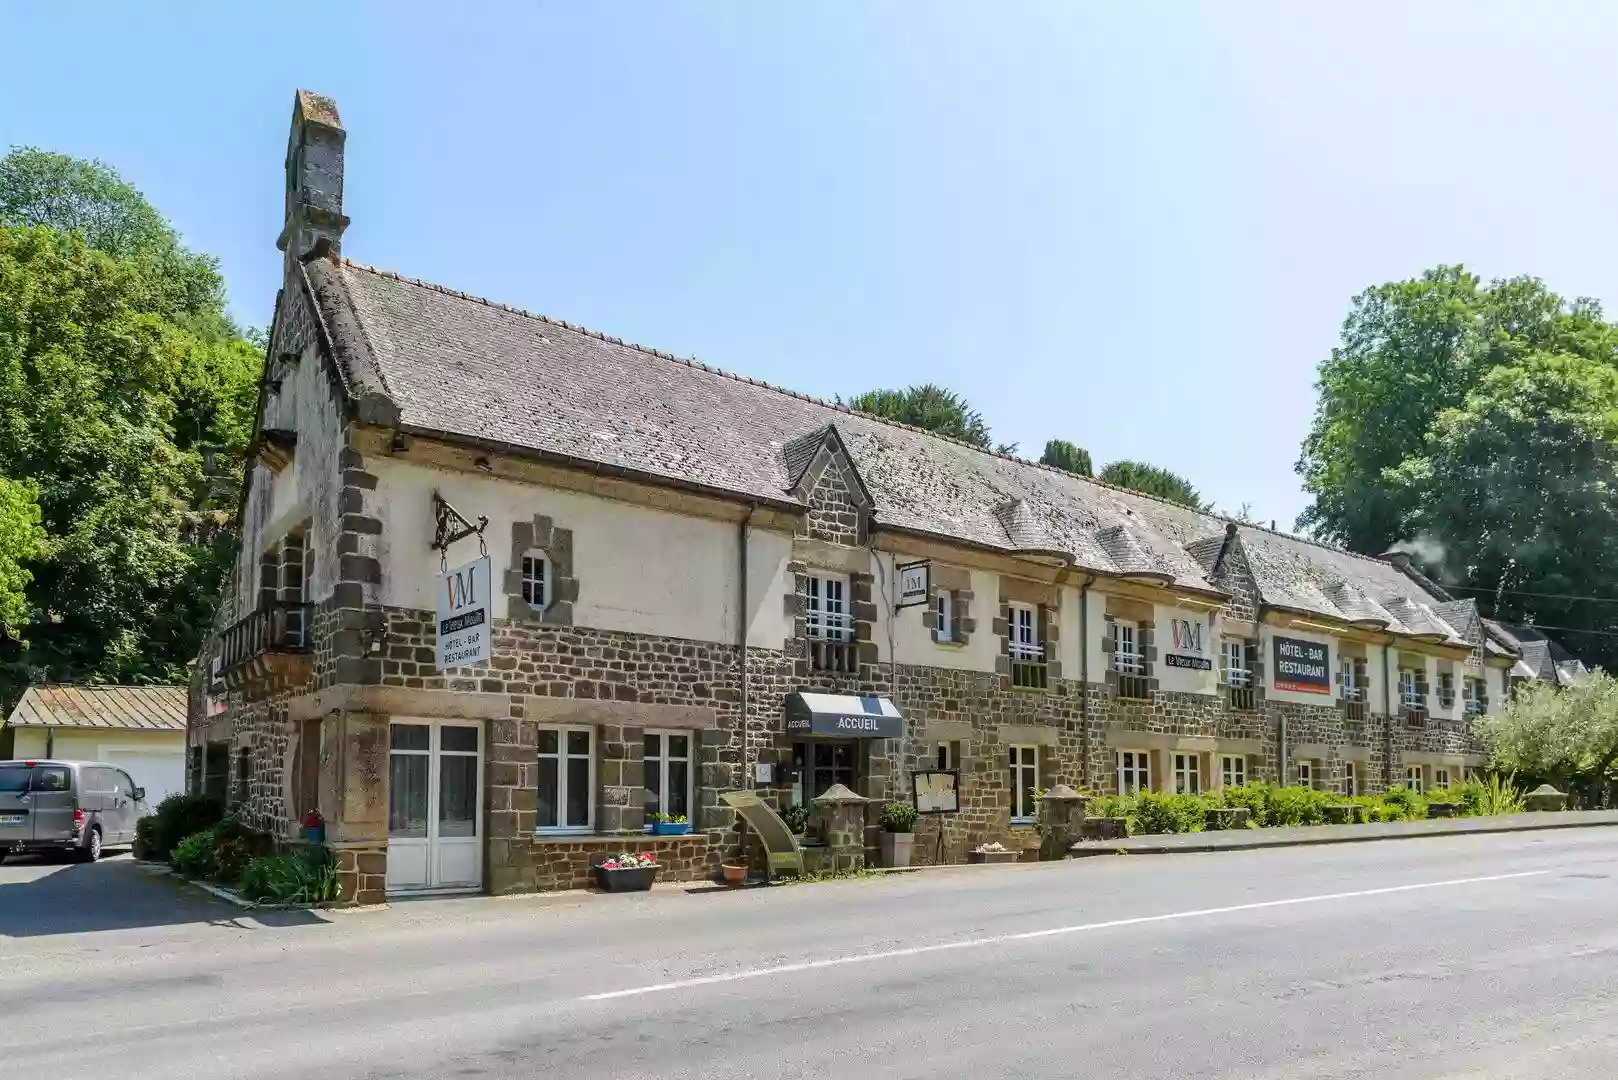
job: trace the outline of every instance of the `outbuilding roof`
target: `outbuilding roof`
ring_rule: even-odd
[[[1225,543],[1225,519],[891,422],[569,324],[368,267],[316,258],[306,268],[347,384],[380,391],[396,408],[400,428],[776,505],[802,505],[793,488],[824,428],[833,427],[869,495],[876,527],[924,534],[999,552],[1063,557],[1077,568],[1115,576],[1151,577],[1178,588],[1220,594],[1206,557]],[[1388,563],[1244,523],[1236,530],[1263,602],[1274,607],[1351,622],[1384,622],[1390,631],[1458,645],[1465,641],[1433,608],[1441,601]]]
[[[89,728],[113,730],[185,731],[187,722],[187,688],[178,686],[60,685],[43,684],[30,687],[8,717],[7,724],[18,727]]]

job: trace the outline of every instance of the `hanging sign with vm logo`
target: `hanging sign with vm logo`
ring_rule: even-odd
[[[490,659],[490,596],[491,560],[486,556],[439,574],[437,585],[437,621],[436,662],[438,670],[484,663]]]

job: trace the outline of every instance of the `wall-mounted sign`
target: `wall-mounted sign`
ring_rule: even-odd
[[[784,729],[788,734],[858,738],[897,738],[903,734],[903,717],[889,699],[874,695],[836,695],[807,692],[797,692],[787,696]]]
[[[896,608],[927,605],[930,600],[930,563],[925,561],[900,564],[896,568],[899,581],[899,593]]]
[[[959,811],[959,794],[958,773],[954,771],[918,771],[911,773],[913,805],[918,812],[924,814],[955,813]]]
[[[1276,636],[1274,640],[1274,687],[1280,690],[1330,695],[1332,691],[1327,644]]]
[[[439,574],[437,584],[437,612],[436,665],[439,670],[488,662],[490,655],[490,600],[491,560],[486,556]]]
[[[1183,618],[1171,618],[1169,622],[1170,635],[1165,658],[1166,667],[1197,670],[1211,670],[1211,658],[1205,655],[1203,625],[1200,620],[1195,621]]]

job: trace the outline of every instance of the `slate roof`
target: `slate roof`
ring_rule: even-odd
[[[1533,626],[1503,624],[1489,619],[1490,628],[1511,640],[1517,649],[1520,658],[1517,668],[1525,676],[1560,686],[1566,686],[1581,681],[1589,674],[1586,666],[1560,643]]]
[[[351,392],[385,394],[403,430],[497,447],[763,503],[802,508],[791,489],[819,442],[814,434],[832,424],[872,500],[878,527],[925,534],[1007,553],[1064,553],[1080,569],[1115,575],[1154,575],[1177,587],[1213,594],[1223,591],[1207,579],[1228,524],[1220,518],[1054,469],[992,453],[561,322],[356,264],[310,263],[310,285]],[[1455,632],[1432,608],[1439,600],[1388,563],[1245,524],[1236,531],[1266,605],[1352,622],[1385,617],[1390,630],[1460,644]]]
[[[8,725],[19,727],[89,728],[113,730],[185,731],[187,719],[187,688],[179,686],[35,685],[26,691],[7,720]]]

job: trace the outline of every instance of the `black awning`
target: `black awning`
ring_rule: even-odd
[[[835,736],[846,738],[896,738],[902,736],[903,718],[889,698],[873,695],[842,695],[796,692],[787,696],[785,730],[790,734]]]

